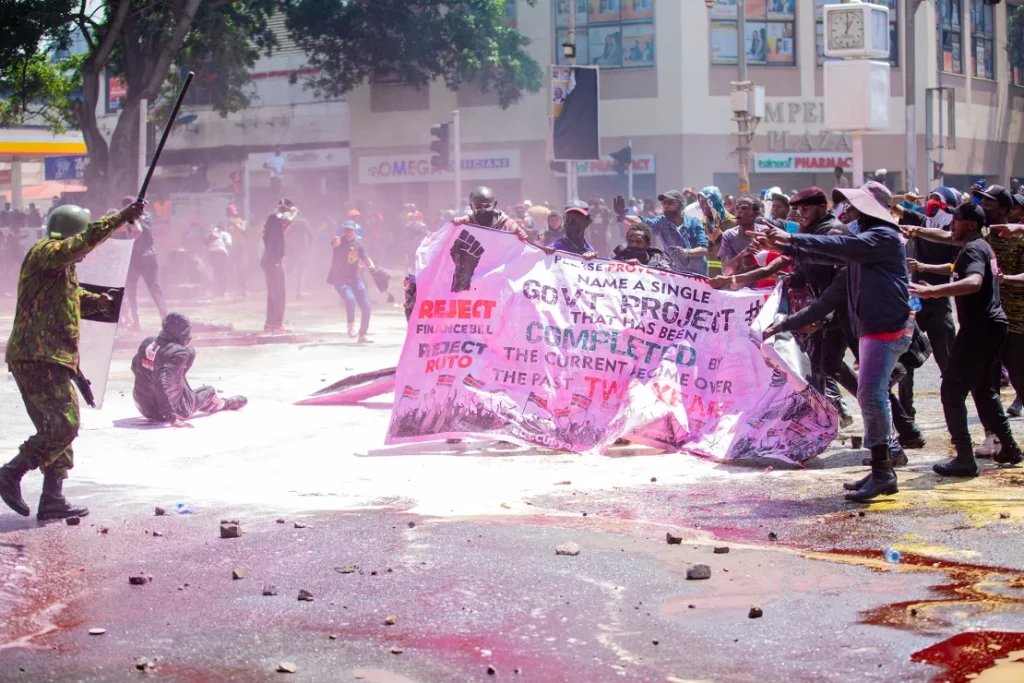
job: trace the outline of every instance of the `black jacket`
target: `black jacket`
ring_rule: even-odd
[[[791,244],[785,248],[785,253],[809,263],[814,262],[836,266],[847,264],[847,304],[852,329],[857,338],[872,334],[893,332],[903,329],[910,315],[909,296],[909,283],[904,245],[895,227],[879,222],[869,227],[864,227],[855,235],[794,235]]]
[[[187,407],[193,400],[193,392],[185,376],[195,360],[195,349],[182,343],[164,330],[158,336],[145,339],[140,346],[131,366],[135,379],[133,394],[136,404],[142,414],[152,420],[169,422],[177,418],[188,418],[192,412]]]
[[[645,250],[645,255],[634,257],[643,264],[648,267],[668,271],[672,271],[672,262],[669,256],[663,250],[652,247]],[[623,246],[619,246],[615,248],[612,256],[613,260],[624,262],[635,256],[628,254],[624,254],[627,248]]]
[[[822,294],[832,283],[836,269],[834,265],[815,262],[796,255],[793,273],[790,278],[790,285],[795,288],[806,287],[815,298],[819,298]],[[829,211],[818,221],[810,226],[806,232],[799,233],[803,235],[827,235],[834,230],[845,230],[845,226]]]

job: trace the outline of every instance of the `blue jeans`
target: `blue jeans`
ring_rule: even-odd
[[[912,338],[906,334],[894,341],[885,341],[863,337],[859,341],[859,372],[857,398],[864,423],[864,445],[869,448],[891,443],[892,417],[889,397],[890,389],[889,380],[898,359],[909,349]]]
[[[368,329],[371,310],[371,305],[367,291],[361,280],[339,282],[335,286],[336,290],[342,298],[346,307],[348,324],[353,325],[355,318],[355,309],[358,304],[361,314],[361,320],[359,332],[360,336],[366,335]]]

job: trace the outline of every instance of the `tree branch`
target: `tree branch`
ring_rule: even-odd
[[[82,0],[77,22],[78,27],[86,42],[90,52],[92,52],[95,48],[95,43],[92,37],[86,28],[86,23],[92,23],[95,25],[90,16],[86,17],[86,10],[87,0]]]
[[[150,75],[141,95],[151,100],[157,95],[171,65],[194,22],[196,13],[203,0],[188,0],[170,36],[152,69]]]

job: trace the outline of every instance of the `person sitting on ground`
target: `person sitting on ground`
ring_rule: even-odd
[[[142,342],[130,366],[135,377],[133,393],[136,406],[142,415],[151,421],[167,423],[178,428],[199,412],[211,414],[226,410],[239,410],[248,403],[244,395],[221,399],[213,387],[203,386],[193,391],[185,377],[195,361],[196,351],[189,343],[191,339],[191,321],[183,314],[171,312],[164,318],[161,332],[155,337],[149,337]]]
[[[612,255],[613,260],[624,262],[630,265],[642,265],[663,270],[671,270],[671,260],[665,252],[660,249],[651,246],[652,236],[650,228],[642,222],[631,226],[626,236],[626,245],[621,245],[615,248]]]

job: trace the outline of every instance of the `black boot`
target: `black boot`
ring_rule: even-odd
[[[23,516],[30,516],[30,510],[22,496],[20,485],[21,480],[28,468],[12,462],[0,467],[0,498],[14,511]]]
[[[957,453],[954,459],[947,463],[933,465],[933,471],[941,476],[948,477],[976,477],[979,473],[979,468],[974,453],[972,444],[968,444],[964,446],[957,446]]]
[[[903,467],[908,465],[909,461],[905,451],[901,445],[897,444],[895,448],[890,450],[890,460],[893,467]],[[873,462],[873,458],[866,458],[861,461],[864,466],[871,466]]]
[[[42,522],[73,517],[83,517],[89,515],[89,510],[84,507],[72,507],[63,496],[62,489],[64,479],[58,476],[55,472],[48,470],[44,472],[43,488],[37,512],[37,520]]]
[[[1006,465],[1011,466],[1019,464],[1024,460],[1024,456],[1019,446],[1011,435],[1006,439],[1001,439],[1001,448],[999,452],[993,456],[993,461],[1001,465]]]
[[[890,495],[898,492],[897,478],[891,463],[888,444],[871,447],[872,461],[870,478],[855,492],[846,494],[845,499],[852,502],[865,502],[881,495]]]
[[[247,398],[243,396],[236,396],[225,399],[224,410],[236,411],[247,405]]]
[[[856,491],[863,487],[871,478],[872,475],[870,473],[856,482],[847,482],[843,484],[843,489],[850,491]]]

